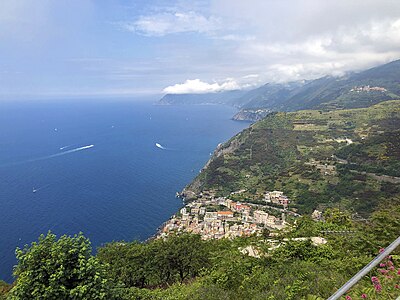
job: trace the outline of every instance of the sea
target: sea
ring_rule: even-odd
[[[225,141],[250,124],[230,120],[236,110],[232,107],[217,105],[198,105],[166,106],[154,105],[154,101],[137,99],[82,99],[58,100],[0,102],[0,281],[13,282],[12,271],[16,264],[15,249],[37,240],[40,234],[46,234],[49,230],[58,235],[72,235],[81,232],[90,239],[93,249],[112,241],[145,240],[155,234],[158,227],[182,206],[182,200],[175,198],[175,193],[182,190],[200,171],[218,144]]]

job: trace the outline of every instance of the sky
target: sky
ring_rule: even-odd
[[[200,93],[252,88],[268,82],[283,82],[316,78],[327,75],[339,76],[349,71],[358,71],[400,58],[400,1],[396,0],[220,0],[179,1],[173,0],[102,1],[78,0],[0,0],[0,99],[54,97],[155,95],[169,93]]]

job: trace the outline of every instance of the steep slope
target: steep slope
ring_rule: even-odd
[[[265,190],[283,190],[293,201],[292,208],[307,213],[320,206],[339,206],[348,208],[360,213],[370,213],[382,199],[400,196],[400,105],[400,101],[386,101],[368,108],[330,111],[328,112],[309,110],[287,113],[274,113],[243,131],[226,143],[218,147],[213,156],[199,175],[184,191],[187,195],[206,190],[215,190],[218,194],[226,196],[234,191],[244,189],[248,191],[238,200],[254,199],[262,199]]]
[[[400,98],[400,59],[392,62],[358,73],[351,73],[341,77],[334,77],[328,76],[314,80],[293,82],[283,84],[275,83],[268,83],[258,88],[249,91],[241,90],[215,93],[199,94],[167,94],[160,100],[158,104],[221,104],[232,105],[242,110],[232,119],[256,121],[264,117],[268,111],[293,111],[305,109],[316,109],[329,110],[367,107],[381,102]]]
[[[302,85],[300,84],[290,85],[289,87],[283,86],[273,93],[275,97],[270,97],[270,90],[259,90],[259,94],[247,97],[248,102],[241,106],[244,108],[261,107],[276,111],[294,111],[302,109],[337,109],[366,107],[384,101],[400,98],[400,60],[399,60],[358,73],[353,73],[340,78],[332,77],[325,77],[308,82]],[[247,99],[245,94],[241,99]],[[257,101],[251,101],[250,99],[257,99]]]
[[[235,103],[238,107],[242,107],[246,109],[254,109],[279,106],[281,102],[291,96],[291,92],[299,88],[305,84],[302,80],[298,82],[292,82],[283,84],[275,83],[268,83],[258,88],[251,90],[235,101]]]

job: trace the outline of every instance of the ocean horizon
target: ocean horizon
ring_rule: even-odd
[[[0,280],[13,281],[12,268],[16,264],[15,249],[37,240],[40,234],[45,234],[50,230],[58,235],[83,233],[92,243],[94,249],[108,242],[119,241],[145,240],[156,233],[157,228],[182,206],[182,200],[175,198],[175,193],[182,190],[200,171],[218,144],[224,142],[250,124],[242,122],[232,121],[231,117],[236,112],[235,108],[220,105],[184,106],[159,106],[150,101],[105,100],[99,101],[75,100],[1,102],[0,107],[0,223],[2,230],[0,237]]]

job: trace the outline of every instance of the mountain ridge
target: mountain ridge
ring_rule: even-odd
[[[384,101],[398,99],[400,98],[400,60],[396,60],[389,63],[374,67],[357,73],[353,72],[341,77],[325,76],[314,80],[283,83],[267,83],[257,88],[247,91],[232,91],[216,93],[196,94],[168,94],[158,101],[159,104],[222,104],[234,106],[240,109],[249,112],[253,112],[249,121],[255,121],[265,116],[258,116],[254,111],[261,109],[266,109],[270,111],[292,111],[308,109],[337,110],[335,109],[358,108],[367,107]]]

